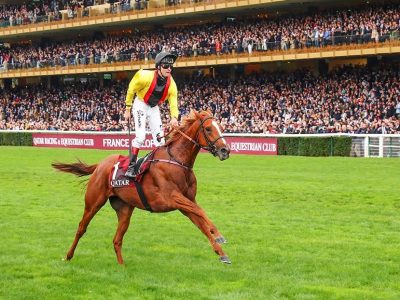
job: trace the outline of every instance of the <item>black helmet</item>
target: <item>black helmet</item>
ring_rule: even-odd
[[[155,59],[155,67],[158,68],[158,67],[161,63],[165,63],[172,64],[176,61],[177,57],[178,56],[169,52],[161,52],[159,53],[158,53]]]

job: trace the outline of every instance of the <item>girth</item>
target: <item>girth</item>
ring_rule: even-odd
[[[140,183],[139,183],[135,180],[133,180],[134,183],[137,191],[141,200],[142,203],[146,210],[153,212],[153,211],[149,203],[148,202],[146,197],[143,191],[143,189]]]

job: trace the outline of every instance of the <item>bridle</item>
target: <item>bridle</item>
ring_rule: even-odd
[[[178,128],[172,129],[174,130],[190,141],[197,147],[201,149],[205,150],[216,156],[218,151],[216,146],[215,145],[218,140],[223,138],[223,136],[222,135],[217,138],[213,141],[211,141],[208,135],[205,130],[204,125],[204,124],[207,120],[212,119],[213,119],[212,115],[198,121],[200,121],[200,125],[197,131],[195,140],[186,134]],[[207,146],[200,145],[198,141],[199,135],[201,131],[207,143]]]
[[[181,135],[193,143],[197,147],[205,150],[216,156],[218,151],[215,145],[218,140],[223,138],[222,135],[213,141],[211,141],[205,131],[204,124],[206,120],[213,119],[212,115],[208,117],[203,119],[204,120],[200,120],[200,125],[197,131],[195,140],[186,134],[177,127],[172,129],[163,136],[166,137],[174,131],[176,131]],[[192,170],[193,166],[189,166],[184,164],[180,162],[176,159],[174,157],[170,151],[170,149],[167,144],[166,149],[170,157],[170,160],[158,159],[154,159],[150,161],[155,162],[162,162],[174,164],[188,170]],[[205,139],[207,143],[207,146],[203,146],[197,141],[199,137],[200,131],[202,132]],[[160,135],[156,140],[160,141],[162,137]]]

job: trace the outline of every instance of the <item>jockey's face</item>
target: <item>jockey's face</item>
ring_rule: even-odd
[[[160,65],[159,70],[159,74],[165,78],[169,77],[170,75],[171,77],[171,72],[173,68],[172,64],[164,64],[164,63]]]

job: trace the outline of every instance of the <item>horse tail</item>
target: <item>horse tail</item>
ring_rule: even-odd
[[[68,164],[64,163],[54,162],[52,163],[52,167],[60,171],[73,174],[80,177],[89,175],[93,173],[97,167],[97,164],[92,165],[88,165],[80,160],[76,163]]]

